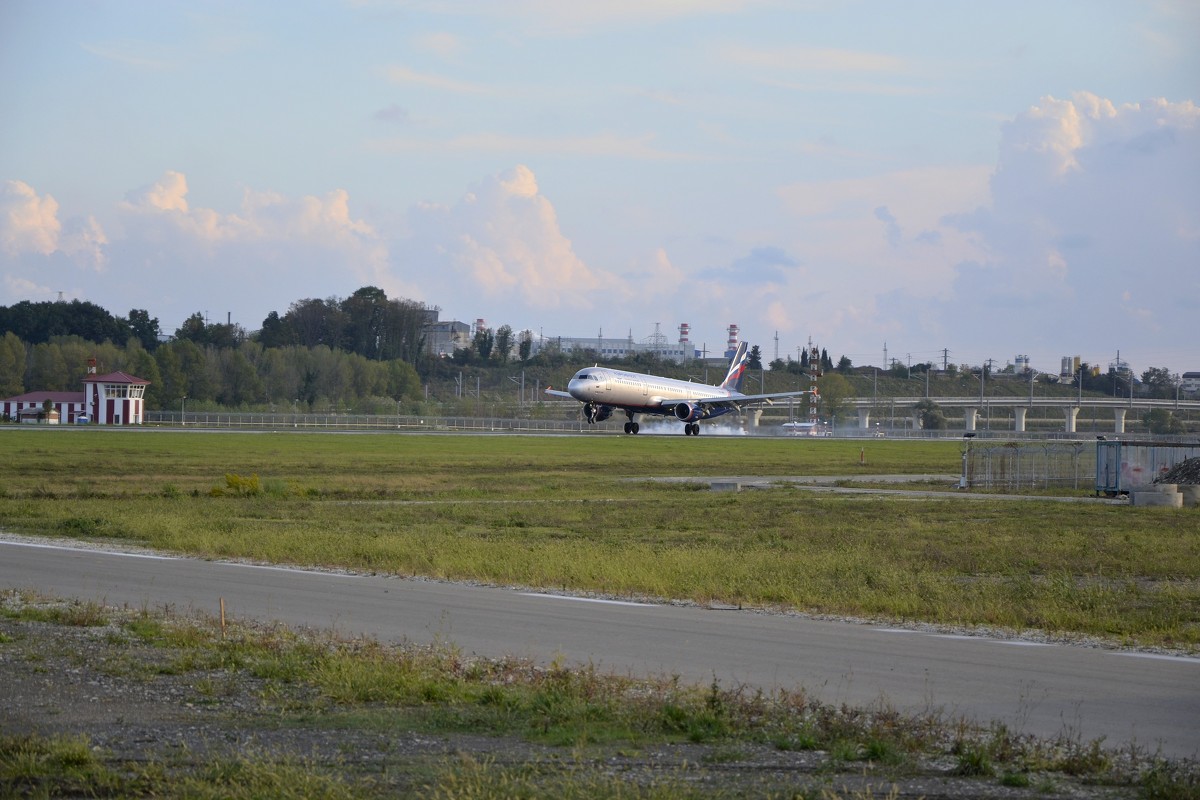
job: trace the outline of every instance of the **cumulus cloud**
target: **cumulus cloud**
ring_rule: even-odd
[[[477,302],[498,303],[515,300],[538,309],[559,308],[586,309],[594,305],[594,294],[608,276],[588,266],[574,251],[571,241],[561,231],[553,204],[540,192],[534,173],[527,166],[520,166],[482,180],[451,207],[423,205],[412,210],[411,229],[417,233],[405,246],[412,252],[408,267],[427,280],[437,275],[445,276],[439,288],[458,294],[465,287],[479,290],[483,296]]]
[[[105,232],[94,218],[70,218],[64,223],[58,219],[59,205],[51,195],[39,196],[35,189],[22,181],[8,180],[0,187],[0,250],[10,261],[11,269],[41,269],[49,263],[38,259],[52,259],[61,256],[76,267],[102,272],[106,263],[105,245],[108,241]],[[10,286],[32,283],[10,272]]]
[[[1072,350],[1119,345],[1120,341],[1194,340],[1194,311],[1200,304],[1200,109],[1192,102],[1173,103],[1163,99],[1121,106],[1089,93],[1078,93],[1068,100],[1048,97],[1003,125],[998,161],[985,204],[967,213],[947,215],[945,223],[980,242],[982,253],[955,266],[953,293],[935,310],[948,331],[994,331],[1018,324],[1013,347]],[[890,311],[911,305],[913,297],[900,293]],[[1163,309],[1157,314],[1145,314],[1148,307]]]
[[[0,189],[0,245],[8,256],[16,256],[26,253],[48,255],[56,250],[61,227],[57,218],[58,204],[51,196],[40,197],[32,187],[21,181],[7,180]]]

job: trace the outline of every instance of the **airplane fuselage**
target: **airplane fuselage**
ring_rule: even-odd
[[[570,395],[581,402],[616,407],[648,414],[678,415],[675,409],[679,401],[715,398],[737,398],[742,394],[724,388],[658,376],[636,373],[601,367],[581,369],[569,382],[567,388]],[[703,417],[710,418],[732,411],[732,407],[713,407],[705,410]]]
[[[559,397],[570,397],[583,403],[583,414],[589,424],[603,422],[619,409],[626,414],[625,432],[636,434],[640,428],[635,416],[641,414],[672,416],[684,424],[684,434],[695,436],[700,432],[700,421],[723,415],[749,406],[772,402],[776,399],[797,396],[805,392],[789,392],[749,395],[740,392],[748,361],[748,345],[742,341],[734,353],[724,380],[717,386],[597,366],[579,370],[569,382],[566,391],[546,389],[547,394]]]

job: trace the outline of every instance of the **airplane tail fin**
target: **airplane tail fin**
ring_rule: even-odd
[[[726,377],[719,387],[741,393],[749,356],[749,344],[743,341],[739,345],[730,363]]]

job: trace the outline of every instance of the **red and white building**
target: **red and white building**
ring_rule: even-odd
[[[74,424],[87,422],[108,425],[124,425],[141,424],[144,419],[144,394],[149,382],[123,372],[114,372],[99,376],[92,366],[84,380],[84,392],[35,391],[0,401],[0,415],[16,420],[33,422]],[[48,399],[58,415],[57,421],[53,416],[38,418]]]

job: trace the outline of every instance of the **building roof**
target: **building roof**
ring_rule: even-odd
[[[149,385],[149,381],[119,371],[101,375],[87,375],[84,379],[84,383],[136,384],[143,385]]]
[[[43,403],[46,399],[56,403],[83,403],[86,399],[85,392],[49,391],[35,391],[8,398],[0,399],[0,402],[7,402],[28,403],[32,402]]]

